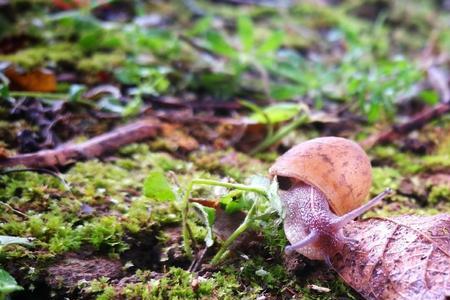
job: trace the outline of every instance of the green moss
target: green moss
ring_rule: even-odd
[[[216,272],[212,277],[213,290],[213,294],[215,298],[220,299],[229,299],[244,298],[242,299],[250,298],[254,296],[256,299],[257,295],[250,293],[245,293],[241,291],[242,289],[237,277],[237,272],[229,273],[231,272]]]
[[[450,203],[450,187],[447,185],[441,184],[443,185],[432,186],[428,198],[428,203],[431,205],[435,205],[439,203],[440,202]]]
[[[419,172],[423,170],[423,166],[421,165],[420,158],[416,157],[411,154],[407,154],[405,153],[399,152],[399,150],[392,146],[379,146],[372,149],[371,153],[375,155],[377,158],[392,164],[403,174],[413,174]]]
[[[85,240],[95,247],[97,249],[105,248],[106,249],[112,249],[120,252],[127,249],[127,245],[121,240],[124,234],[124,230],[123,226],[117,218],[112,216],[106,216],[98,219],[80,228],[81,233]]]
[[[63,193],[64,188],[60,180],[52,176],[45,174],[40,174],[33,172],[13,172],[15,173],[4,174],[0,175],[0,201],[6,202],[10,201],[16,204],[20,203],[21,204],[29,202],[37,203],[48,200],[52,198],[56,198]]]
[[[78,61],[82,57],[82,53],[80,49],[76,46],[72,44],[66,43],[60,43],[49,46],[38,46],[24,49],[17,52],[13,54],[5,55],[0,55],[0,61],[7,61],[15,64],[27,69],[30,69],[41,66],[45,66],[48,62],[59,64],[57,63],[65,62],[72,63]]]
[[[70,193],[55,177],[29,172],[12,173],[0,176],[0,200],[14,208],[27,213],[28,217],[19,215],[6,206],[0,206],[0,213],[4,222],[0,224],[0,234],[20,236],[34,237],[36,249],[40,251],[39,256],[48,253],[54,255],[79,249],[84,244],[91,244],[95,249],[111,253],[119,253],[128,247],[123,241],[125,232],[137,233],[143,230],[149,231],[156,224],[158,229],[165,224],[173,224],[179,222],[181,218],[180,212],[175,203],[159,203],[140,195],[142,184],[150,169],[156,168],[179,171],[187,169],[190,164],[173,159],[167,154],[159,153],[148,153],[148,146],[131,146],[122,153],[133,158],[122,158],[110,163],[105,163],[94,160],[76,164],[65,176],[71,187]],[[30,254],[25,248],[19,249],[13,255]]]
[[[198,286],[193,289],[192,283],[194,279],[194,274],[178,268],[170,268],[168,273],[164,275],[164,277],[159,280],[151,282],[149,295],[155,299],[197,299],[199,298],[206,299],[212,295],[212,285],[210,280],[198,280]]]
[[[111,300],[116,299],[116,292],[114,288],[115,287],[110,286],[108,282],[108,278],[102,277],[102,278],[91,281],[85,291],[92,294],[93,293],[97,294],[96,298],[94,299],[99,300]]]
[[[189,158],[200,169],[230,177],[238,181],[243,181],[244,179],[256,174],[264,174],[267,172],[269,164],[254,159],[244,154],[231,150],[226,151],[204,152],[199,151],[191,154]]]
[[[259,294],[248,291],[245,292],[241,291],[241,284],[239,283],[236,270],[230,271],[220,271],[216,272],[209,277],[198,277],[193,273],[184,270],[179,268],[172,267],[158,279],[152,278],[150,272],[137,270],[136,275],[138,282],[128,284],[119,288],[115,288],[105,280],[96,280],[92,281],[87,291],[91,293],[99,293],[96,299],[113,299],[122,297],[128,299],[155,299],[221,299],[229,300],[238,298],[249,299],[255,299]]]
[[[84,57],[78,61],[77,67],[80,71],[88,73],[93,73],[103,71],[103,72],[108,71],[112,71],[119,66],[124,62],[126,57],[124,53],[119,51],[109,53],[96,53],[89,57]]]
[[[395,147],[389,146],[378,146],[371,151],[377,158],[387,162],[398,168],[399,171],[403,174],[414,174],[426,171],[436,171],[448,169],[450,166],[450,151],[445,145],[439,148],[436,154],[418,156],[408,153],[399,152]]]
[[[143,173],[141,176],[135,176],[131,177],[128,170],[114,164],[107,164],[95,160],[86,162],[78,163],[67,173],[66,180],[75,186],[75,190],[86,197],[105,197],[105,194],[112,197],[121,196],[124,194],[120,191],[127,188],[140,188],[140,179],[145,177]]]
[[[373,182],[372,183],[372,191],[371,189],[372,194],[378,194],[387,188],[392,188],[393,190],[397,190],[403,177],[401,175],[396,169],[389,167],[374,167],[372,171]]]
[[[263,258],[258,256],[245,261],[241,262],[240,275],[243,280],[247,282],[249,286],[252,286],[254,290],[253,292],[258,292],[264,289],[278,289],[283,286],[284,286],[290,281],[290,277],[283,266],[277,263],[269,262]]]
[[[147,174],[150,169],[155,168],[161,169],[166,172],[169,171],[173,171],[179,174],[192,170],[192,163],[177,159],[167,153],[159,152],[152,152],[147,144],[132,144],[121,149],[120,152],[124,157],[116,161],[117,165],[128,170],[141,170]]]
[[[115,289],[112,287],[106,287],[103,291],[101,295],[99,295],[94,299],[99,300],[112,300],[117,298],[115,298],[116,294]]]
[[[448,170],[450,167],[450,153],[445,154],[435,155],[430,155],[424,156],[422,160],[424,168],[425,168],[429,170]]]
[[[287,244],[287,241],[282,224],[276,220],[269,220],[265,225],[261,227],[263,231],[264,239],[264,244],[265,252],[270,256],[275,257],[280,256],[282,252],[283,254],[284,248]]]
[[[135,233],[149,229],[154,225],[161,226],[175,224],[181,222],[181,213],[175,203],[156,203],[152,200],[145,197],[140,197],[138,198],[134,198],[129,207],[123,213],[121,220],[123,223],[125,228],[131,232]]]

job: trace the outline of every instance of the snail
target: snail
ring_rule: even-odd
[[[278,158],[269,171],[271,177],[277,179],[279,186],[279,195],[285,211],[284,230],[287,238],[291,244],[284,249],[288,253],[296,251],[313,260],[325,260],[329,262],[332,256],[342,250],[344,246],[352,241],[345,237],[342,228],[380,202],[384,197],[392,192],[388,189],[364,204],[365,200],[368,196],[372,181],[371,166],[368,156],[358,144],[350,140],[337,137],[323,137],[310,140],[297,145]]]

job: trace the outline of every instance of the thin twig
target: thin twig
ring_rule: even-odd
[[[419,129],[425,125],[430,121],[434,119],[442,116],[450,112],[450,103],[442,103],[430,108],[429,108],[415,115],[408,121],[404,123],[399,125],[395,125],[390,129],[386,131],[379,133],[373,135],[361,142],[361,146],[366,149],[370,148],[377,144],[384,143],[388,143],[397,140],[400,136],[405,135],[409,133],[414,130]]]
[[[208,247],[205,247],[205,248],[198,252],[195,259],[192,262],[189,268],[188,269],[189,272],[196,272],[201,264],[208,249]]]
[[[16,156],[5,158],[0,158],[0,168],[3,168],[21,165],[28,167],[37,168],[63,166],[79,160],[99,157],[109,152],[113,152],[123,146],[155,136],[160,125],[154,118],[146,118],[118,128],[110,132],[100,135],[80,144],[67,144],[55,149],[49,150],[43,150],[35,153],[25,154],[21,154]]]
[[[2,205],[16,214],[26,219],[29,219],[29,216],[22,212],[14,208],[10,205],[8,203],[2,202],[0,200],[0,205]]]

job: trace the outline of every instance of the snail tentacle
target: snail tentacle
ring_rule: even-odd
[[[336,218],[335,225],[337,229],[343,228],[346,225],[354,219],[366,212],[383,200],[384,198],[392,193],[392,189],[388,188],[381,193],[363,205],[353,210],[342,216]]]
[[[312,230],[305,238],[300,241],[285,248],[285,253],[288,254],[314,242],[318,240],[319,236],[320,236],[318,232],[314,230]]]

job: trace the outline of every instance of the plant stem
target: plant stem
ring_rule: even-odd
[[[192,179],[192,184],[199,185],[203,185],[220,186],[232,189],[236,189],[251,192],[253,192],[265,195],[265,191],[264,188],[254,186],[244,185],[245,184],[230,183],[213,180],[205,179],[194,179],[193,181]]]
[[[256,187],[240,184],[222,182],[214,180],[206,179],[193,179],[188,185],[182,199],[182,229],[184,244],[184,249],[188,257],[191,258],[192,256],[191,240],[192,236],[189,231],[187,221],[189,210],[189,197],[192,191],[193,185],[203,185],[220,186],[228,188],[236,189],[244,191],[253,192],[264,195],[266,193],[264,189],[260,187]],[[257,201],[255,201],[252,206],[246,218],[242,224],[238,228],[229,238],[227,241],[232,237],[235,236],[230,242],[230,243],[240,235],[247,228],[249,224],[244,224],[251,221],[248,221],[250,215],[254,213],[256,207],[255,205]],[[224,248],[225,244],[221,249],[221,253],[223,253],[229,245]],[[235,235],[237,231],[241,231],[240,232]],[[241,227],[244,225],[243,229]]]
[[[60,93],[50,93],[38,92],[16,91],[10,91],[9,94],[12,97],[28,97],[45,99],[50,100],[59,100],[68,101],[70,97],[66,94]],[[77,103],[83,104],[90,107],[95,107],[95,103],[89,101],[85,99],[80,99],[76,100],[76,102]]]
[[[243,100],[238,101],[244,106],[250,109],[254,112],[260,114],[264,119],[266,123],[267,127],[267,133],[265,139],[271,138],[273,136],[274,130],[274,125],[271,120],[267,113],[261,108],[255,104],[249,101]]]
[[[187,218],[189,210],[189,196],[191,193],[193,187],[194,181],[191,181],[187,187],[184,195],[182,201],[182,226],[183,242],[184,248],[186,255],[190,258],[192,258],[191,237],[192,239],[192,237],[189,230],[187,222]]]
[[[258,200],[255,200],[253,204],[246,217],[239,227],[234,231],[222,245],[220,249],[216,254],[211,261],[211,264],[214,265],[218,264],[222,259],[224,256],[224,254],[228,249],[231,244],[245,231],[246,231],[253,221],[257,205]]]
[[[24,97],[43,98],[55,100],[66,100],[67,98],[67,94],[59,93],[49,93],[37,92],[17,91],[10,91],[9,94],[13,97]]]
[[[255,154],[260,152],[266,149],[279,141],[287,135],[297,127],[305,123],[308,119],[307,115],[304,114],[296,119],[295,119],[285,126],[279,129],[277,132],[265,139],[250,152],[250,154]]]

